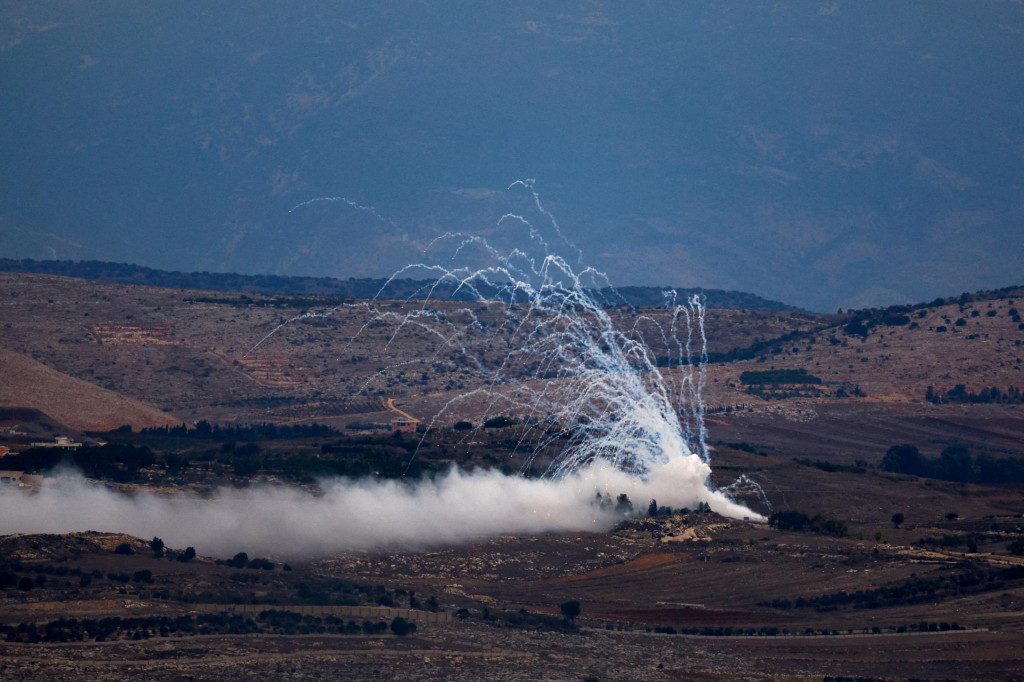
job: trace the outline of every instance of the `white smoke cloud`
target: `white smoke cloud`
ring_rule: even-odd
[[[171,547],[194,546],[201,555],[229,556],[238,551],[282,557],[315,556],[342,551],[390,548],[415,549],[466,542],[492,535],[554,531],[606,530],[622,516],[593,504],[596,490],[614,496],[625,492],[640,510],[654,497],[662,505],[695,507],[702,500],[724,516],[762,518],[704,485],[710,469],[698,456],[678,457],[643,480],[610,467],[591,467],[556,480],[507,476],[493,470],[451,471],[434,479],[411,483],[377,479],[321,481],[322,496],[285,486],[264,486],[245,489],[220,489],[209,499],[190,495],[122,494],[70,474],[47,479],[37,493],[25,495],[11,491],[0,493],[0,534],[39,532],[107,531],[124,532],[144,538],[159,536]]]

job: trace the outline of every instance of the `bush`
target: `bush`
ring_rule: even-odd
[[[416,631],[416,625],[401,617],[395,617],[391,623],[390,628],[393,633],[398,636],[405,636]]]
[[[133,555],[135,552],[131,545],[126,542],[122,542],[115,548],[114,552],[118,554],[125,555]]]
[[[231,566],[239,568],[245,568],[249,562],[249,558],[246,552],[238,552],[232,559],[225,561],[225,564]]]
[[[502,428],[518,424],[518,421],[513,418],[506,416],[498,416],[486,420],[484,423],[484,428]]]
[[[849,529],[844,521],[816,515],[812,518],[798,511],[791,510],[773,513],[769,518],[769,524],[781,530],[800,531],[806,530],[840,537],[844,537]]]

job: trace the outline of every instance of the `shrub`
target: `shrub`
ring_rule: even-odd
[[[1024,555],[1024,535],[1018,535],[1014,540],[1014,541],[1009,544],[1008,548],[1011,553],[1015,555]]]
[[[246,552],[238,552],[233,558],[225,562],[227,565],[239,568],[245,568],[249,562],[249,558]]]
[[[390,624],[391,631],[397,636],[405,636],[416,631],[416,625],[401,617],[395,617]]]
[[[506,416],[498,416],[486,420],[484,423],[484,428],[502,428],[518,424],[518,421],[513,418]]]
[[[578,617],[581,611],[581,606],[579,602],[575,600],[570,600],[561,604],[560,607],[561,612],[567,621],[572,622]]]

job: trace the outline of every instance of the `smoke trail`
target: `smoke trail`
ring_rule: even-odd
[[[362,205],[354,201],[342,196],[333,196],[329,197],[317,197],[302,202],[292,207],[288,212],[290,214],[299,209],[315,203],[324,202],[341,202],[353,208],[370,214],[379,221],[390,225],[397,228],[398,226],[391,220],[383,216],[377,211],[375,207],[367,205]]]
[[[469,473],[454,470],[438,478],[411,483],[378,479],[321,481],[322,495],[315,496],[298,489],[279,486],[219,490],[207,500],[190,495],[121,494],[68,473],[45,481],[39,492],[27,495],[12,491],[0,493],[0,534],[24,532],[121,531],[145,538],[158,536],[174,547],[194,546],[200,553],[227,557],[239,551],[285,557],[312,556],[341,551],[399,548],[416,549],[469,541],[497,534],[560,531],[607,530],[623,516],[593,504],[596,490],[613,496],[625,492],[639,507],[653,498],[666,505],[695,507],[701,501],[709,503],[712,509],[733,517],[751,513],[719,493],[708,492],[703,483],[710,469],[696,457],[675,460],[660,469],[647,482],[610,467],[588,467],[558,479],[529,479],[484,469]]]

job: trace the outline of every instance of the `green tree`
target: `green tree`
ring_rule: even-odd
[[[658,506],[656,500],[652,499],[650,502],[647,513],[649,517],[654,517],[658,515]]]
[[[574,622],[581,612],[581,606],[579,602],[575,600],[570,600],[560,604],[560,609],[563,616],[570,623]]]
[[[165,545],[162,539],[158,537],[154,537],[150,542],[149,545],[152,551],[153,551],[154,557],[159,558],[163,556],[164,549]]]
[[[962,445],[951,445],[943,450],[940,457],[938,476],[948,481],[968,482],[974,479],[974,463],[967,448]]]
[[[508,416],[498,416],[486,420],[484,423],[484,428],[502,428],[519,424],[517,420]]]
[[[894,528],[898,528],[904,522],[905,518],[904,513],[898,512],[892,515],[891,520]]]
[[[916,475],[921,475],[924,471],[926,462],[915,445],[907,444],[890,447],[883,458],[882,463],[883,470],[896,473]]]

